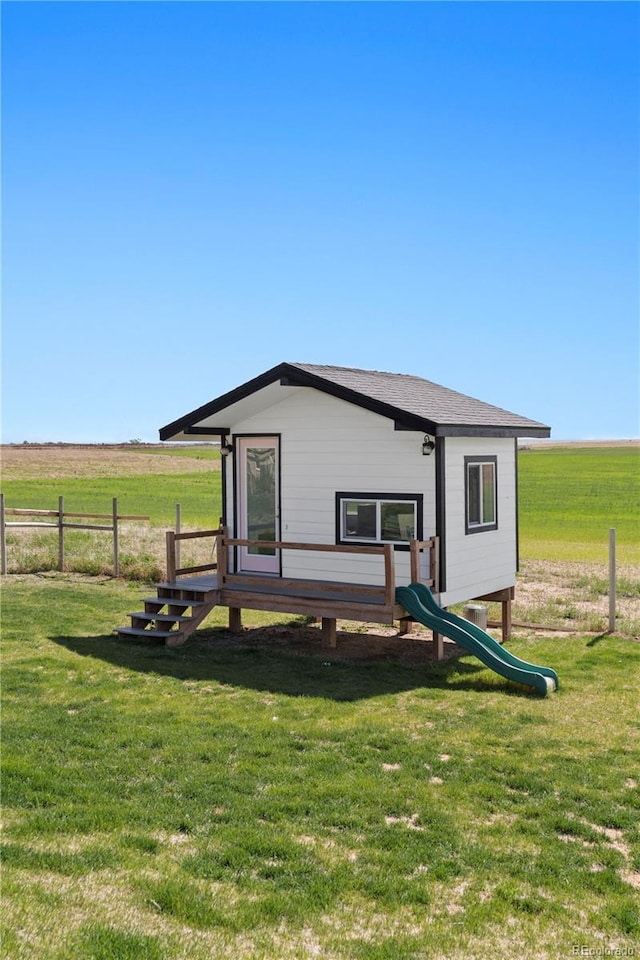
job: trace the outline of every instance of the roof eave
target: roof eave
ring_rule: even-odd
[[[165,426],[160,428],[159,435],[161,441],[173,439],[177,434],[201,435],[208,434],[221,436],[229,433],[229,428],[206,427],[197,427],[198,423],[212,416],[283,377],[290,368],[288,364],[282,363],[218,398],[202,406]]]
[[[436,436],[453,437],[479,437],[512,438],[526,437],[547,438],[551,436],[551,428],[545,425],[533,423],[529,424],[524,423],[520,425],[482,425],[441,424],[437,427]]]

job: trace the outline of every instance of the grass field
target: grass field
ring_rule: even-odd
[[[123,523],[120,527],[120,569],[124,577],[152,581],[160,579],[164,566],[164,530],[175,527],[176,505],[180,503],[184,529],[209,529],[218,525],[221,511],[220,456],[217,447],[157,448],[153,447],[77,448],[55,447],[29,448],[19,447],[3,449],[3,489],[8,507],[57,509],[59,496],[63,494],[65,511],[80,513],[110,513],[113,498],[117,496],[121,514],[150,516],[150,523]],[[57,569],[57,531],[10,529],[7,534],[8,572],[35,572]],[[91,575],[108,574],[113,569],[111,536],[102,534],[67,531],[65,535],[66,569]],[[183,562],[205,562],[209,559],[188,546],[184,550]]]
[[[219,453],[216,447],[145,447],[60,449],[54,446],[32,449],[3,448],[3,488],[8,506],[56,509],[59,495],[65,494],[65,509],[78,512],[108,512],[113,496],[119,498],[123,512],[150,516],[152,526],[165,528],[174,524],[176,502],[181,504],[184,526],[206,528],[218,522],[221,511]],[[519,452],[519,510],[521,558],[525,560],[606,560],[609,527],[616,527],[620,563],[640,564],[640,447],[569,447],[539,447]],[[50,561],[55,558],[55,535],[50,535]],[[24,535],[16,533],[14,543]]]
[[[621,447],[538,447],[520,452],[520,572],[515,617],[523,622],[593,631],[604,630],[607,619],[608,565],[608,535],[611,525],[617,528],[619,630],[630,635],[640,634],[640,446],[628,445]],[[121,513],[150,515],[150,523],[123,523],[120,534],[120,568],[124,578],[151,581],[162,579],[165,562],[164,530],[175,525],[175,504],[181,503],[183,530],[216,527],[221,511],[219,449],[211,446],[165,447],[70,448],[54,446],[35,448],[20,446],[3,448],[3,488],[8,506],[56,508],[59,494],[64,494],[67,511],[109,513],[113,496],[118,496]],[[8,531],[8,572],[40,572],[57,568],[57,535],[55,531],[12,530]],[[67,569],[91,575],[108,575],[112,570],[112,544],[109,535],[67,531],[65,538]],[[211,542],[206,540],[185,542],[181,561],[184,565],[206,563],[211,559]]]
[[[520,525],[522,555],[526,559],[599,560],[606,558],[609,528],[616,528],[619,557],[623,563],[640,563],[640,447],[543,447],[520,451],[519,457]]]
[[[154,447],[96,448],[25,448],[20,447],[3,449],[2,489],[5,494],[7,506],[56,509],[59,495],[64,495],[66,510],[78,512],[108,512],[113,497],[118,497],[123,513],[150,516],[152,525],[166,528],[175,522],[175,504],[180,502],[185,519],[194,527],[207,527],[218,521],[221,509],[220,456],[217,448],[197,447],[159,449]]]
[[[601,536],[615,517],[626,565],[620,583],[628,608],[618,624],[624,635],[518,633],[509,646],[517,655],[555,667],[562,681],[558,693],[543,700],[503,680],[469,656],[432,664],[426,634],[405,641],[381,640],[359,624],[330,654],[321,647],[317,629],[300,618],[245,612],[243,634],[229,635],[223,612],[214,612],[189,646],[175,650],[120,643],[111,633],[139,603],[141,584],[73,574],[11,575],[3,582],[3,959],[12,960],[301,960],[394,960],[637,955],[640,951],[640,722],[636,705],[640,673],[640,585],[634,558],[634,461],[624,453],[566,455],[543,449],[521,454],[522,606],[515,611],[539,622],[598,626],[604,579],[597,575]],[[123,511],[151,513],[152,525],[127,531],[141,573],[178,501],[192,526],[209,525],[220,510],[213,452],[124,450],[104,456],[68,454],[14,458],[2,484],[12,505],[54,506],[61,492],[69,509],[100,512],[118,494]],[[43,543],[33,554],[34,567],[50,547]]]
[[[300,655],[286,641],[300,628],[282,621],[257,639],[249,632],[235,639],[213,625],[182,650],[119,643],[110,632],[138,597],[134,587],[114,582],[10,577],[4,587],[3,740],[3,957],[9,960],[294,960],[418,960],[422,958],[554,958],[640,950],[639,888],[640,882],[640,722],[637,711],[640,644],[619,638],[517,639],[511,646],[517,654],[554,666],[561,676],[561,690],[544,700],[520,691],[467,657],[436,665],[403,658],[358,661],[327,659],[326,651]]]

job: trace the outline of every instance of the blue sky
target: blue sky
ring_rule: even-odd
[[[631,3],[473,3],[2,2],[3,88],[3,436],[4,442],[155,440],[158,428],[285,359],[413,373],[551,425],[556,439],[638,437],[639,180],[639,6]]]

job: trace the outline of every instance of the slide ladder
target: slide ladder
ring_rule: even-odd
[[[438,604],[429,588],[419,583],[414,583],[407,587],[397,587],[395,600],[405,608],[412,618],[438,633],[449,638],[474,655],[494,671],[507,679],[534,687],[538,692],[544,696],[558,688],[558,677],[556,672],[550,668],[532,664],[519,658],[506,649],[485,631],[469,621],[445,610]]]

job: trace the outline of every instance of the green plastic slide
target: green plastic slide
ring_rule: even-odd
[[[438,604],[430,590],[424,584],[414,583],[407,587],[397,587],[396,592],[396,599],[416,621],[420,622],[434,631],[453,640],[474,655],[494,671],[510,680],[531,686],[544,696],[558,687],[558,675],[553,669],[529,663],[517,657],[498,643],[494,638],[474,624],[445,610]]]

